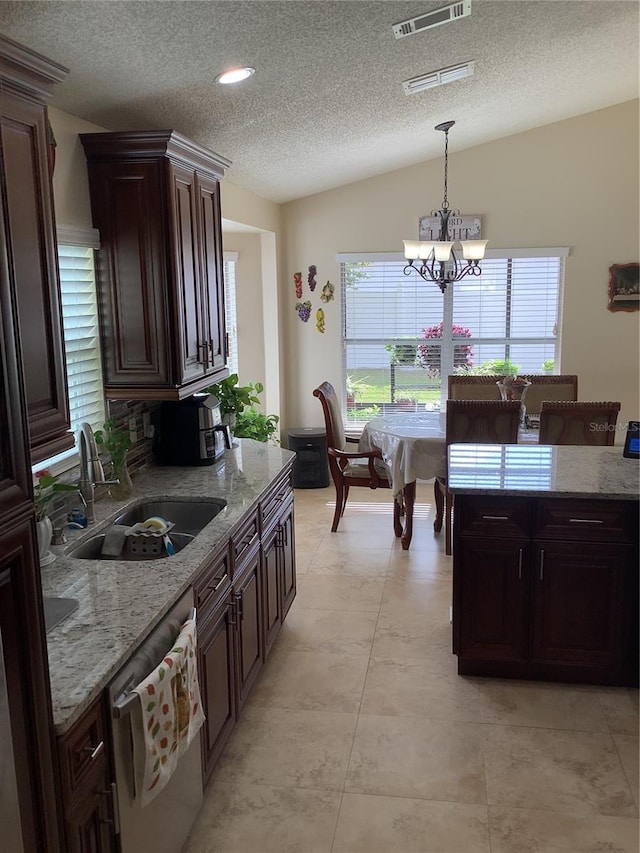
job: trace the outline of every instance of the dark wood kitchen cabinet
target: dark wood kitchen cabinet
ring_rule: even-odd
[[[274,489],[270,500],[266,502],[267,507],[275,497],[278,511],[269,519],[269,523],[262,535],[263,589],[263,601],[265,636],[265,655],[269,652],[295,596],[296,590],[295,553],[293,494],[288,477]],[[285,502],[281,503],[283,493]],[[264,521],[264,503],[263,505],[263,525]]]
[[[59,757],[66,846],[67,853],[113,853],[116,848],[115,793],[110,775],[108,758],[109,750],[107,738],[106,709],[102,698],[90,707],[85,713],[59,741]]]
[[[458,671],[462,674],[485,675],[608,684],[638,684],[638,504],[634,501],[610,501],[577,499],[488,497],[456,495],[454,566],[454,651],[458,656]]]
[[[101,246],[98,263],[98,278],[106,396],[111,399],[181,400],[227,375],[219,182],[230,162],[171,130],[80,135],[87,156],[93,221],[100,232]]]
[[[0,154],[2,162],[3,193],[0,203],[3,207],[6,272],[11,282],[18,311],[19,335],[32,462],[38,462],[73,446],[74,440],[70,430],[60,291],[51,178],[49,164],[49,129],[46,105],[53,92],[53,86],[64,79],[68,70],[2,37],[0,41]]]
[[[260,671],[264,658],[263,617],[262,601],[261,558],[260,550],[256,547],[239,566],[234,568],[233,593],[236,607],[237,669],[238,680],[237,687],[238,711],[241,710]]]

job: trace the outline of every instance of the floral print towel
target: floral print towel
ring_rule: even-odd
[[[137,714],[132,717],[135,774],[136,778],[136,799],[142,807],[150,803],[168,782],[177,765],[180,755],[184,753],[204,721],[197,674],[196,639],[196,620],[189,620],[182,627],[173,647],[157,668],[132,690],[140,696],[141,717]]]

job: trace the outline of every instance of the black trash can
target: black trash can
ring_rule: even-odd
[[[295,488],[323,488],[329,486],[329,471],[328,467],[326,433],[323,428],[301,428],[288,431],[288,441],[289,449],[297,454],[294,464],[294,480],[293,484]]]

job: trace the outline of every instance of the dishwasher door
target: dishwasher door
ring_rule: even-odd
[[[201,806],[203,794],[199,733],[193,740],[186,753],[182,756],[172,777],[151,803],[143,808],[135,801],[132,726],[143,725],[139,698],[135,694],[130,701],[125,701],[131,689],[141,682],[162,660],[173,644],[182,626],[193,612],[193,594],[190,589],[161,621],[107,688],[109,700],[119,817],[120,853],[180,853]]]

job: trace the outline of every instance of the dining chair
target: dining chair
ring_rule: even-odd
[[[496,383],[505,377],[501,375],[477,375],[455,374],[448,377],[448,400],[492,400],[499,401],[501,396]]]
[[[543,401],[578,401],[578,375],[560,375],[522,374],[520,377],[532,383],[528,388],[525,400],[527,415],[539,415]]]
[[[319,399],[323,410],[326,432],[329,467],[336,491],[335,509],[331,531],[336,532],[345,508],[351,486],[363,486],[371,489],[384,488],[391,488],[391,481],[380,450],[376,449],[365,452],[348,452],[346,448],[349,443],[358,443],[358,439],[346,435],[343,422],[340,402],[334,387],[328,382],[324,382],[312,392]],[[401,505],[394,498],[394,530],[397,536],[401,536],[402,528],[400,521]]]
[[[484,400],[448,400],[446,415],[446,444],[467,443],[494,444],[517,444],[520,419],[520,401]],[[436,507],[436,518],[434,522],[434,532],[441,531],[444,515],[445,533],[445,551],[448,556],[452,553],[453,494],[449,492],[446,478],[437,477],[434,483],[434,492]]]
[[[621,407],[620,402],[586,402],[578,401],[570,402],[542,401],[540,415],[539,444],[613,446],[615,439],[615,430],[618,414]]]

